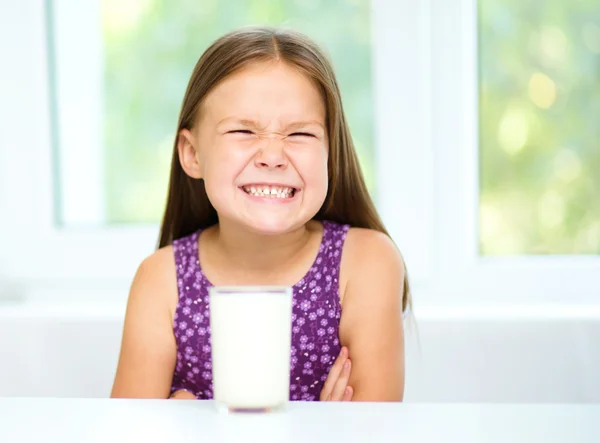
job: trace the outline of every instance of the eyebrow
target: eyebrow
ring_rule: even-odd
[[[264,129],[264,126],[261,126],[259,122],[254,120],[248,119],[243,119],[232,117],[228,117],[221,120],[217,123],[217,126],[227,123],[235,123],[240,124],[244,126],[256,129]],[[325,130],[324,124],[317,120],[308,120],[306,121],[300,121],[292,122],[288,124],[281,129],[285,130],[296,129],[312,125],[317,125],[323,130]]]

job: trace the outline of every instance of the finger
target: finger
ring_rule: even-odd
[[[342,346],[340,353],[336,359],[330,370],[321,393],[321,398],[324,400],[328,400],[339,376],[342,371],[344,362],[346,361],[348,353],[346,348]]]
[[[196,396],[192,393],[186,390],[179,390],[175,392],[169,397],[169,399],[176,400],[195,400]]]
[[[342,401],[344,397],[345,390],[348,385],[351,369],[351,362],[349,358],[344,362],[343,369],[334,386],[333,390],[331,394],[331,401]]]
[[[348,351],[346,347],[342,347],[338,356],[335,361],[330,370],[323,389],[326,395],[326,400],[330,400],[329,399],[338,380],[342,373],[344,364],[348,357]]]
[[[351,386],[347,386],[344,392],[344,396],[342,401],[351,401],[354,393],[353,389]]]

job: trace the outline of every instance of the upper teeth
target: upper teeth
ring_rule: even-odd
[[[290,196],[293,192],[293,188],[287,187],[270,186],[254,185],[247,186],[243,186],[244,191],[251,195],[258,196],[263,196],[279,198],[285,198]]]

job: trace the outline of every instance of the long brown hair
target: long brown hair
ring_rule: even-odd
[[[201,56],[194,69],[185,94],[179,118],[173,153],[167,203],[160,231],[159,247],[170,245],[172,241],[219,222],[216,211],[208,199],[203,180],[190,178],[181,167],[177,146],[178,133],[183,129],[192,129],[197,119],[199,106],[210,90],[226,77],[252,63],[264,61],[283,61],[303,72],[320,88],[325,101],[329,142],[328,171],[329,180],[327,196],[321,208],[314,218],[318,220],[329,220],[355,227],[368,228],[379,231],[389,236],[375,208],[366,186],[343,110],[341,96],[331,63],[314,42],[304,35],[294,31],[265,27],[249,27],[234,31],[216,40]],[[404,311],[410,302],[408,279],[405,271],[403,306]]]

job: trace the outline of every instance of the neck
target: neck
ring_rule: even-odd
[[[261,235],[243,228],[237,225],[231,225],[226,222],[220,222],[215,228],[213,235],[214,243],[227,259],[227,263],[240,269],[267,271],[286,264],[292,261],[305,251],[313,230],[310,223],[288,233],[280,235]]]

